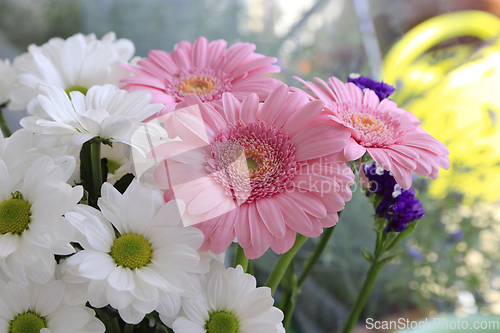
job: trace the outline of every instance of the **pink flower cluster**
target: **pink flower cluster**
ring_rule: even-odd
[[[222,254],[235,239],[242,246],[248,259],[259,258],[270,246],[275,253],[284,253],[292,247],[297,233],[314,238],[326,228],[337,224],[339,212],[352,197],[350,186],[354,184],[354,174],[345,162],[357,160],[367,153],[383,168],[390,171],[402,188],[408,189],[412,182],[412,172],[435,179],[440,168],[449,168],[448,149],[423,130],[415,116],[397,106],[395,102],[386,98],[381,99],[370,89],[363,90],[353,83],[344,83],[332,76],[327,83],[316,77],[316,83],[300,80],[308,91],[290,87],[264,75],[280,71],[273,58],[254,53],[255,46],[247,43],[237,43],[226,49],[226,42],[221,40],[209,42],[201,36],[194,44],[185,41],[176,45],[173,53],[154,50],[136,65],[123,65],[135,75],[122,80],[127,91],[146,90],[154,96],[152,102],[166,105],[156,116],[164,125],[169,137],[181,139],[168,142],[155,149],[154,155],[163,159],[155,174],[157,183],[166,187],[165,199],[175,198],[183,200],[186,206],[184,224],[195,224],[206,235],[202,249]]]

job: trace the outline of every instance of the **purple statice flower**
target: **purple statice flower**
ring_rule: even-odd
[[[356,74],[351,74],[348,79],[348,81],[353,83],[362,90],[367,89],[374,91],[381,101],[394,93],[395,89],[394,87],[381,81],[379,82],[367,77]]]
[[[423,206],[423,204],[415,197],[413,188],[409,188],[408,190],[401,190],[401,194],[395,198],[395,202],[388,210],[384,217],[387,219],[388,223],[386,228],[387,232],[392,231],[400,232],[407,228],[407,224],[411,222],[419,219],[425,216]]]
[[[394,231],[399,232],[407,228],[407,224],[411,222],[419,219],[425,216],[422,203],[415,197],[415,193],[413,187],[406,190],[402,189],[396,182],[394,178],[390,172],[383,169],[374,162],[363,166],[365,173],[368,179],[372,184],[366,196],[372,195],[376,196],[376,204],[375,211],[376,215],[385,219],[389,222],[386,227],[386,232]]]

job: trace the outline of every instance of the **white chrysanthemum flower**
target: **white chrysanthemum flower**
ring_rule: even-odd
[[[95,311],[82,305],[78,306],[70,306],[63,301],[63,297],[65,290],[65,282],[53,280],[45,284],[40,284],[30,281],[29,287],[16,281],[11,281],[7,283],[0,281],[0,332],[19,333],[66,333],[70,332],[79,333],[95,333],[104,332],[105,328],[101,321],[95,318]]]
[[[204,273],[209,270],[208,264],[200,260],[200,256],[197,251],[203,242],[204,236],[196,227],[182,227],[181,218],[183,210],[182,203],[177,201],[164,202],[161,192],[154,189],[149,185],[134,180],[122,195],[110,183],[105,183],[102,188],[102,196],[98,202],[101,212],[87,206],[80,205],[66,216],[76,228],[80,236],[77,239],[84,249],[68,259],[62,269],[61,275],[66,282],[83,284],[82,277],[90,280],[88,287],[88,300],[93,307],[102,307],[108,304],[117,309],[124,321],[135,324],[140,322],[146,314],[156,310],[171,316],[176,314],[180,308],[180,293],[190,289],[190,273]]]
[[[75,252],[70,243],[74,236],[74,227],[62,216],[76,205],[83,195],[83,188],[79,186],[73,188],[65,182],[71,174],[75,163],[68,160],[65,166],[56,165],[52,158],[45,156],[34,161],[20,182],[12,181],[5,162],[0,158],[0,259],[0,266],[11,279],[16,279],[28,284],[27,277],[38,283],[44,283],[50,280],[54,274],[55,264],[54,254],[68,255]]]
[[[12,68],[8,59],[0,60],[0,105],[4,104],[10,99],[9,95],[11,91],[15,86],[17,82],[17,76],[14,69]]]
[[[141,91],[129,93],[113,85],[95,86],[89,89],[86,95],[76,91],[70,92],[71,100],[61,87],[54,85],[39,85],[38,101],[51,119],[46,119],[35,116],[26,117],[21,120],[21,125],[37,134],[36,142],[39,147],[48,148],[60,145],[80,145],[89,140],[96,137],[104,141],[125,143],[136,147],[142,151],[149,151],[147,141],[141,142],[132,140],[133,135],[138,131],[152,131],[165,132],[159,125],[148,124],[147,129],[141,122],[161,109],[163,104],[150,104],[151,94]]]
[[[251,274],[245,274],[241,266],[225,269],[220,262],[214,261],[212,265],[212,270],[202,280],[200,294],[194,299],[185,298],[182,302],[182,311],[179,317],[173,323],[172,328],[177,333],[276,333],[285,332],[282,324],[283,316],[282,311],[273,306],[274,300],[271,295],[271,290],[267,287],[256,288],[256,280]]]
[[[33,134],[31,131],[25,129],[21,129],[16,131],[8,138],[3,137],[3,135],[0,131],[0,157],[4,162],[9,172],[12,186],[21,180],[31,164],[36,158],[40,156],[32,152],[33,144],[32,146]]]
[[[109,83],[118,85],[120,80],[128,75],[118,64],[128,61],[132,57],[135,51],[133,43],[126,39],[116,39],[116,35],[112,32],[105,35],[101,40],[97,40],[94,34],[87,35],[79,34],[74,35],[65,40],[58,38],[53,38],[41,46],[30,45],[27,52],[14,59],[13,66],[17,73],[20,85],[10,93],[9,110],[23,110],[30,104],[35,103],[37,85],[47,83],[57,85],[67,92],[74,91],[86,92],[89,88],[95,85],[103,85]]]

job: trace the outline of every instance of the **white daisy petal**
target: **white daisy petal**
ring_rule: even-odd
[[[0,158],[0,203],[10,198],[10,191],[9,191],[11,187],[9,173],[7,169],[7,167],[4,161]]]
[[[16,313],[21,313],[29,309],[29,292],[27,287],[19,283],[18,283],[12,281],[8,283],[5,292],[5,299],[9,301],[9,304]]]
[[[106,296],[106,290],[108,285],[106,280],[91,280],[88,286],[88,300],[90,304],[94,307],[98,308],[103,307],[109,303]]]
[[[229,315],[238,327],[238,332],[252,333],[257,332],[279,333],[278,328],[282,326],[283,314],[280,310],[272,306],[274,302],[269,288],[265,287],[256,288],[254,277],[244,273],[241,267],[224,269],[219,263],[212,263],[212,268],[205,278],[200,279],[199,293],[196,298],[185,297],[182,301],[182,310],[173,324],[173,329],[179,333],[194,331],[199,327],[204,331],[206,326],[217,316],[224,316],[226,321]],[[169,321],[168,317],[161,315],[160,319]]]
[[[179,294],[175,293],[167,293],[160,290],[160,295],[158,307],[156,309],[157,312],[165,316],[170,317],[176,316],[181,307],[181,299]]]
[[[6,257],[18,249],[20,244],[19,236],[15,234],[9,233],[8,233],[1,236],[0,237],[0,257]]]
[[[84,232],[88,240],[90,245],[96,250],[104,253],[109,252],[113,244],[114,236],[109,229],[110,228],[105,228],[103,224],[95,217],[91,217],[86,218],[84,225]]]
[[[130,291],[119,291],[113,288],[108,284],[106,288],[106,296],[110,305],[118,310],[127,307],[132,301],[134,297],[133,296]]]
[[[134,270],[134,272],[137,276],[140,279],[144,282],[151,285],[163,290],[167,290],[169,288],[169,284],[167,283],[163,277],[154,270],[148,267],[142,267]]]
[[[223,309],[227,308],[228,299],[232,295],[228,295],[226,290],[228,283],[227,279],[224,272],[216,272],[210,280],[207,288],[209,304],[212,309]]]
[[[135,289],[134,274],[130,269],[118,266],[108,275],[108,282],[110,286],[119,291],[129,291]]]
[[[38,296],[38,299],[35,308],[36,312],[42,316],[46,316],[50,313],[56,310],[56,309],[60,304],[63,298],[65,290],[65,284],[61,281],[52,281],[47,284],[43,288]]]
[[[113,259],[107,254],[95,251],[87,250],[86,249],[85,258],[79,266],[79,273],[84,277],[91,279],[101,280],[107,278],[109,274],[113,271],[116,265]],[[83,254],[85,252],[80,252]]]
[[[144,318],[146,314],[136,311],[131,305],[121,309],[118,309],[120,316],[126,323],[133,324],[137,324],[141,322]]]
[[[176,333],[206,333],[204,326],[193,322],[188,319],[184,317],[181,317],[174,321],[173,326],[172,325],[173,329]]]
[[[90,321],[89,315],[83,307],[66,307],[59,310],[56,314],[48,316],[48,326],[53,328],[50,330],[54,333],[61,333],[73,331],[78,330],[83,327],[86,323]],[[71,318],[71,320],[67,319]]]

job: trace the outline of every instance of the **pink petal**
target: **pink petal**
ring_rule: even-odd
[[[291,137],[295,136],[298,133],[306,127],[310,125],[322,111],[324,106],[324,102],[320,100],[316,100],[308,103],[304,105],[293,114],[287,121],[281,129]]]
[[[321,200],[328,212],[336,212],[340,211],[344,208],[345,204],[344,200],[339,193],[329,193],[325,194],[321,193],[311,193],[314,195],[320,200]]]
[[[288,86],[283,84],[273,90],[269,96],[266,100],[259,114],[259,119],[263,121],[268,124],[272,124],[278,116],[281,111],[284,104],[287,98],[288,92],[289,91]]]
[[[292,228],[287,227],[285,236],[282,238],[274,238],[271,244],[271,248],[275,253],[280,254],[284,253],[291,249],[295,242],[296,234],[296,232],[291,229]]]
[[[292,92],[287,95],[287,98],[281,112],[275,120],[272,125],[276,126],[277,128],[281,128],[298,108],[309,102],[307,98],[304,93]]]
[[[240,114],[240,118],[244,123],[248,124],[248,123],[256,121],[259,111],[259,98],[255,93],[251,93],[244,99],[241,105]]]
[[[210,237],[211,239],[211,248],[214,249],[219,253],[221,249],[226,250],[233,241],[235,236],[235,229],[234,231],[235,221],[237,221],[238,209],[234,209],[229,212],[223,215],[220,220],[213,233]]]
[[[379,103],[379,99],[375,92],[371,90],[366,90],[364,93],[364,95],[363,104],[367,105],[375,109],[378,107]]]
[[[256,48],[255,44],[245,43],[236,43],[227,49],[226,54],[226,62],[224,65],[224,70],[226,73],[230,73],[238,67]]]
[[[266,67],[275,67],[273,66],[267,66],[277,61],[277,59],[272,57],[262,57],[260,58],[254,59],[243,64],[231,73],[230,73],[232,77],[237,78],[242,75],[244,75],[251,71],[254,71],[262,67],[265,67],[265,73],[275,72],[273,71],[268,71],[270,70]],[[256,74],[259,75],[261,74]]]
[[[302,193],[298,191],[288,191],[283,193],[290,198],[295,201],[296,204],[304,211],[311,215],[319,218],[323,218],[327,215],[327,211],[324,204],[320,200],[310,193]]]
[[[321,157],[329,155],[339,151],[343,150],[346,145],[347,140],[342,138],[334,138],[329,140],[325,140],[325,138],[318,137],[314,137],[314,138],[297,146],[296,147],[295,157],[297,161],[304,161]]]
[[[280,209],[274,202],[271,198],[264,198],[256,201],[257,209],[264,223],[268,229],[271,234],[278,238],[281,238],[285,236],[286,228],[285,222]]]
[[[313,228],[309,233],[305,234],[304,235],[304,236],[309,237],[317,237],[322,234],[323,230],[323,228],[322,224],[319,219],[313,216],[310,216],[308,213],[308,216],[313,226]]]
[[[358,159],[362,157],[365,153],[366,152],[366,148],[358,144],[353,138],[349,138],[346,145],[344,149],[344,155],[347,161],[353,161]]]
[[[238,210],[239,210],[238,219],[235,224],[236,236],[238,242],[243,248],[247,248],[251,243],[250,235],[250,231],[248,211],[248,204],[244,204],[240,206],[239,205]]]
[[[293,183],[294,187],[300,191],[300,189],[312,192],[323,193],[327,193],[336,192],[340,190],[340,186],[333,180],[331,176],[329,177],[312,173],[307,174],[299,174],[293,178]]]
[[[227,43],[226,41],[221,39],[222,40],[217,40],[210,42],[209,46],[208,47],[208,66],[211,68],[216,68],[216,67],[218,63],[223,57],[224,53],[226,49]]]
[[[367,148],[367,150],[370,155],[375,161],[376,163],[386,170],[390,170],[391,164],[392,166],[391,160],[389,156],[386,151],[382,148]]]
[[[322,224],[323,228],[328,228],[334,226],[338,222],[339,218],[338,214],[335,212],[329,212],[327,216],[325,218],[319,219],[320,223]]]
[[[207,63],[208,41],[205,37],[199,37],[194,44],[193,47],[192,53],[193,61],[194,66],[198,68],[205,68]]]
[[[172,55],[173,59],[179,68],[186,69],[191,69],[192,67],[191,61],[190,58],[189,53],[187,52],[183,49],[177,49]],[[176,46],[179,45],[178,43]]]
[[[388,149],[386,151],[391,158],[395,161],[400,164],[404,167],[412,171],[416,169],[417,165],[417,164],[416,160],[398,152]]]
[[[266,227],[261,218],[258,211],[255,203],[251,203],[249,206],[249,215],[250,231],[252,246],[256,253],[262,255],[270,246],[273,237]]]
[[[392,165],[390,170],[394,177],[396,181],[402,188],[406,190],[410,188],[412,183],[412,175],[410,170],[404,167],[395,161]]]
[[[226,92],[222,94],[223,106],[223,112],[224,110],[225,117],[228,122],[233,124],[237,124],[240,117],[240,114],[241,102],[236,99],[231,93]]]
[[[291,228],[296,231],[303,234],[307,233],[311,231],[313,227],[311,222],[307,216],[304,212],[292,199],[288,197],[283,194],[274,194],[273,198],[280,208],[286,224]]]
[[[153,50],[148,53],[150,59],[155,62],[162,68],[167,72],[170,74],[174,74],[178,72],[179,68],[178,67],[173,60],[171,55],[167,52],[160,50]]]

